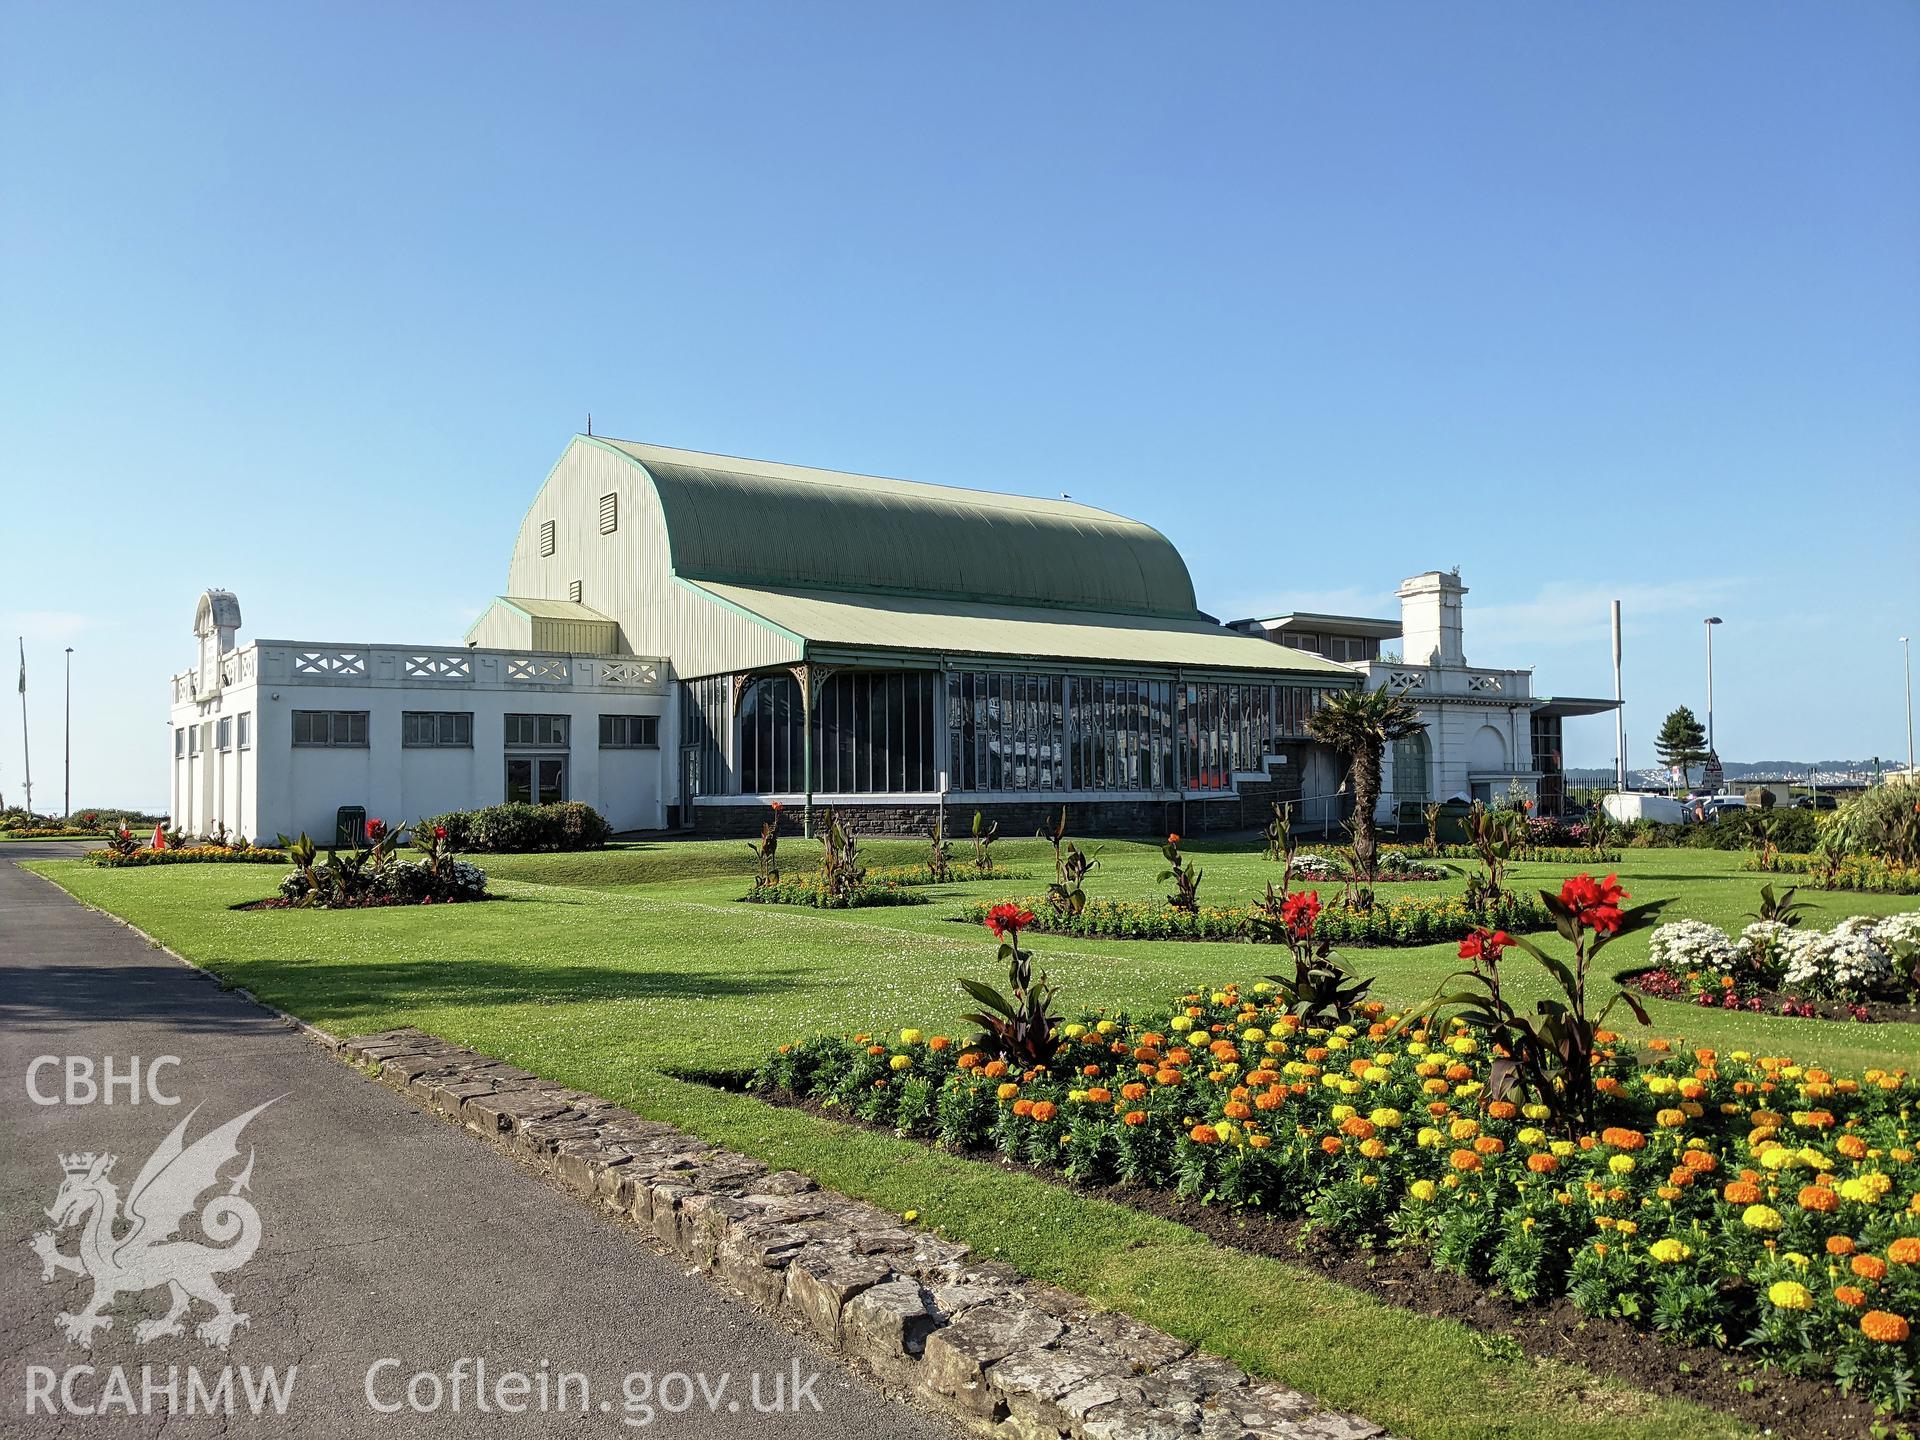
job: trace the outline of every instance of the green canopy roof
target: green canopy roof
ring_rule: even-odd
[[[1167,539],[1145,524],[1070,501],[1037,499],[726,457],[595,436],[589,441],[637,461],[650,476],[664,513],[674,575],[690,580],[1000,602],[1199,620],[1191,578],[1182,557]]]
[[[977,601],[960,602],[790,587],[756,587],[692,581],[688,587],[802,641],[808,655],[906,653],[1139,664],[1164,669],[1259,672],[1270,680],[1293,676],[1340,684],[1354,684],[1357,672],[1331,660],[1236,632],[1198,617],[1188,620]]]

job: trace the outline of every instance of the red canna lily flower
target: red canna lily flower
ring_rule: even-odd
[[[1011,932],[1017,940],[1017,931],[1032,924],[1035,918],[1033,912],[1021,908],[1011,903],[1003,903],[992,908],[985,921],[986,927],[998,937],[1004,938]]]
[[[1560,895],[1562,902],[1573,912],[1576,923],[1603,934],[1610,934],[1619,930],[1623,920],[1619,902],[1631,897],[1620,886],[1615,875],[1610,875],[1603,881],[1596,882],[1589,874],[1583,873],[1564,883]]]
[[[1310,939],[1322,907],[1316,891],[1296,892],[1288,896],[1282,903],[1280,914],[1282,922],[1296,940]]]
[[[1460,941],[1458,957],[1470,960],[1484,958],[1491,962],[1497,961],[1501,953],[1513,943],[1511,936],[1503,930],[1491,931],[1484,927],[1477,927]]]

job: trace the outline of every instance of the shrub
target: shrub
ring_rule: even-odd
[[[589,850],[603,847],[612,834],[611,826],[595,809],[581,802],[568,801],[544,805],[511,802],[471,811],[458,811],[429,817],[417,823],[422,827],[443,829],[450,844],[458,850],[483,853],[511,853]]]
[[[1818,844],[1814,848],[1829,856],[1871,855],[1893,865],[1912,868],[1920,864],[1920,787],[1907,782],[1878,785],[1842,802],[1821,828]]]
[[[469,902],[487,899],[487,879],[483,870],[454,856],[446,827],[426,821],[417,826],[413,848],[423,857],[415,861],[396,858],[403,831],[369,818],[363,844],[346,851],[329,851],[325,860],[318,859],[318,849],[306,834],[285,842],[285,856],[295,867],[278,885],[280,901],[292,907],[342,909],[390,905]]]

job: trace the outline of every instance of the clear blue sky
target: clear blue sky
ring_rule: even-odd
[[[502,583],[513,530],[546,469],[590,410],[600,431],[704,449],[1083,500],[1149,520],[1180,544],[1214,613],[1388,606],[1401,576],[1458,563],[1468,581],[1468,658],[1533,667],[1544,692],[1608,690],[1606,600],[1626,601],[1631,750],[1639,763],[1666,708],[1705,702],[1700,618],[1718,612],[1718,738],[1729,759],[1903,754],[1899,634],[1920,632],[1920,9],[1911,4],[1467,5],[40,5],[0,5],[0,634],[28,640],[38,800],[58,802],[61,649],[76,646],[75,804],[162,801],[167,675],[188,662],[193,598],[211,583],[238,591],[250,634],[342,640],[454,640]],[[1569,725],[1572,763],[1611,763],[1609,722]],[[0,789],[19,795],[19,720],[0,706]]]

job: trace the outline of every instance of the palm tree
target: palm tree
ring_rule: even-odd
[[[1331,697],[1309,720],[1308,729],[1312,738],[1331,747],[1349,760],[1356,809],[1351,823],[1355,856],[1365,878],[1373,876],[1378,845],[1374,815],[1381,791],[1383,755],[1388,744],[1427,730],[1404,691],[1375,690],[1349,690]]]

